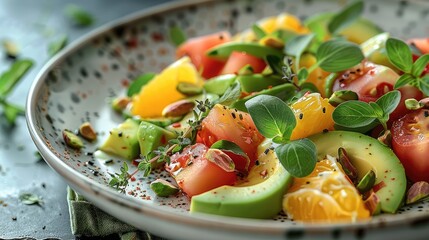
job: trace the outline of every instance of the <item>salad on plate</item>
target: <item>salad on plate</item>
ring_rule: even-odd
[[[272,218],[281,213],[298,222],[352,222],[369,220],[372,216],[383,213],[393,214],[406,204],[413,204],[429,197],[429,74],[429,39],[398,39],[383,30],[374,23],[362,17],[363,1],[356,1],[335,13],[324,13],[309,17],[304,22],[288,12],[265,18],[253,24],[250,28],[236,34],[225,31],[187,39],[182,29],[171,27],[170,36],[176,47],[176,61],[158,73],[145,73],[131,83],[125,95],[112,100],[112,109],[124,116],[124,122],[112,129],[106,140],[99,146],[99,150],[125,160],[120,173],[112,174],[109,185],[124,193],[129,181],[139,171],[146,177],[155,169],[167,172],[175,181],[160,178],[150,183],[150,188],[162,199],[184,193],[190,199],[190,213],[203,213],[246,218]],[[80,140],[70,132],[64,131],[64,139],[69,146],[79,148],[83,146]],[[80,135],[89,139],[95,137],[92,127],[87,124],[81,127]],[[127,164],[137,165],[137,171],[129,174]]]

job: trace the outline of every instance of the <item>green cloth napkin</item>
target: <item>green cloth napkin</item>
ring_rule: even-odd
[[[101,237],[106,237],[107,239],[136,240],[160,240],[161,238],[153,236],[151,234],[139,231],[134,227],[127,224],[115,218],[94,206],[94,205],[87,201],[80,195],[68,186],[67,191],[67,199],[69,208],[71,227],[72,233],[77,236],[90,237],[94,237],[98,239]]]

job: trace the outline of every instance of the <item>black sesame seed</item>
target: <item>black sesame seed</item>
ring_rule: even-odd
[[[265,148],[264,154],[268,154],[268,153],[270,149],[268,147],[266,150]]]
[[[424,115],[425,117],[429,117],[429,111],[424,111]]]
[[[122,137],[123,136],[123,132],[119,132],[118,135],[118,137]]]
[[[300,113],[299,118],[299,119],[303,119],[303,113]]]
[[[243,116],[240,112],[239,117],[240,118],[238,119],[243,120]]]
[[[324,106],[322,109],[323,114],[324,113],[326,113],[326,108]]]
[[[259,166],[260,164],[259,160],[256,160],[255,163],[256,166]]]
[[[235,113],[231,113],[232,116],[235,120],[236,118],[236,117]]]

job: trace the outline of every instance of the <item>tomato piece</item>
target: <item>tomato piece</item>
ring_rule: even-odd
[[[417,100],[421,100],[423,97],[423,93],[417,88],[416,87],[407,85],[402,87],[398,88],[401,94],[401,97],[400,102],[397,107],[390,115],[388,123],[389,126],[396,120],[402,117],[406,114],[412,111],[408,110],[405,105],[405,100],[408,99],[413,98]]]
[[[171,156],[171,164],[166,166],[166,170],[174,177],[177,183],[184,193],[191,197],[224,185],[233,185],[236,181],[237,177],[234,171],[228,171],[218,164],[209,160],[206,156],[209,147],[198,143],[194,145],[186,147],[181,153],[177,153]],[[214,156],[218,158],[223,156]]]
[[[237,74],[244,66],[249,65],[253,68],[254,73],[260,73],[265,69],[266,65],[265,61],[262,59],[246,53],[247,52],[241,52],[233,51],[229,57],[223,68],[221,72],[221,74]]]
[[[190,57],[192,62],[196,67],[200,71],[203,78],[208,79],[218,75],[224,66],[225,65],[225,61],[215,59],[207,56],[206,53],[207,50],[220,44],[231,41],[230,33],[225,31],[217,33],[189,39],[177,48],[176,55],[178,59],[186,55]]]
[[[425,54],[429,53],[429,38],[416,38],[408,40],[409,43],[412,44],[424,54]]]
[[[335,82],[333,86],[333,91],[342,90],[350,90],[355,92],[358,94],[359,100],[366,102],[375,102],[380,97],[386,93],[393,90],[395,84],[399,77],[399,75],[394,71],[386,66],[378,65],[369,62],[365,62],[353,68],[344,72]],[[408,111],[405,106],[405,100],[409,98],[414,98],[419,100],[423,97],[423,93],[415,87],[411,86],[404,86],[397,89],[401,92],[401,99],[398,106],[390,116],[389,125],[395,120],[405,115]]]
[[[429,109],[420,109],[407,114],[403,117],[393,122],[391,130],[392,136],[392,146],[393,150],[404,166],[408,178],[414,182],[421,181],[425,181],[429,182],[429,126]]]
[[[253,166],[257,157],[257,148],[264,138],[257,130],[249,114],[217,104],[211,110],[206,118],[202,121],[201,128],[198,132],[197,142],[203,143],[207,146],[210,146],[218,140],[225,140],[233,142],[239,146],[247,155],[250,159],[250,163],[249,167]],[[245,166],[243,162],[235,162],[235,166]],[[233,158],[233,160],[239,160],[244,161],[244,158]]]
[[[399,76],[396,72],[389,68],[381,65],[377,65],[369,62],[364,62],[355,67],[344,72],[335,82],[333,86],[333,91],[342,90],[350,90],[355,92],[358,94],[359,100],[366,102],[373,102],[383,95],[389,91],[393,90],[393,87],[399,77]]]

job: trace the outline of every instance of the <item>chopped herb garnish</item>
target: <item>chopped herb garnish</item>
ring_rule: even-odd
[[[41,206],[43,203],[42,198],[34,194],[30,193],[22,193],[21,195],[20,193],[19,199],[21,202],[27,205],[32,205],[36,204]]]
[[[84,27],[89,26],[93,24],[94,20],[93,16],[81,7],[76,5],[70,4],[72,5],[68,5],[65,9],[65,13],[69,18],[75,25]]]
[[[52,42],[48,45],[48,52],[49,56],[53,56],[66,46],[67,44],[68,39],[66,35],[62,35],[64,36],[59,37],[56,41]]]
[[[174,26],[175,27],[171,27],[169,31],[169,36],[171,41],[176,47],[180,45],[186,41],[186,35],[180,27]]]

